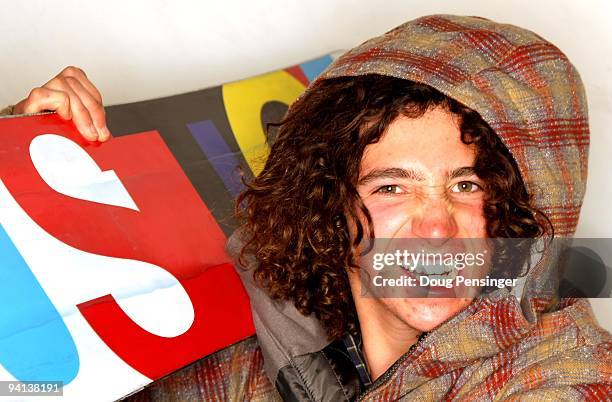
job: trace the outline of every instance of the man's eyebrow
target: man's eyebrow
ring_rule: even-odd
[[[358,180],[358,185],[364,185],[372,181],[383,178],[388,179],[409,179],[417,181],[425,181],[425,175],[420,171],[408,168],[409,169],[399,168],[384,168],[380,169],[374,169]],[[476,175],[474,167],[459,167],[447,173],[447,180],[452,180],[461,177]]]
[[[424,181],[425,177],[423,173],[419,171],[413,169],[395,168],[384,168],[380,169],[374,169],[369,172],[358,180],[358,185],[364,185],[370,182],[381,178],[396,179],[409,179],[417,181]]]
[[[448,173],[447,178],[449,180],[455,179],[461,177],[477,175],[476,174],[474,167],[461,167],[455,169]]]

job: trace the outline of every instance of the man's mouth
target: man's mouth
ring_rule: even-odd
[[[458,270],[452,265],[441,264],[443,265],[424,265],[410,266],[400,265],[399,267],[411,274],[417,279],[422,276],[426,276],[432,279],[455,279]]]

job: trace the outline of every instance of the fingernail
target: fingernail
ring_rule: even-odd
[[[100,132],[99,139],[100,141],[104,141],[108,140],[111,136],[111,134],[109,130],[105,125],[102,129],[101,127],[99,134]]]

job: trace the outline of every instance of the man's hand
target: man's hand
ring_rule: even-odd
[[[68,66],[55,77],[42,86],[32,89],[28,97],[15,105],[13,110],[13,114],[35,113],[46,111],[55,111],[64,119],[73,120],[77,128],[84,138],[90,141],[105,141],[109,139],[111,134],[106,126],[105,113],[102,102],[102,98],[98,90],[89,80],[84,72],[76,67]]]

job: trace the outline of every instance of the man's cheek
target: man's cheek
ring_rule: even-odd
[[[368,208],[372,218],[376,237],[383,238],[391,238],[401,236],[405,236],[409,232],[411,219],[413,218],[415,211],[407,206],[399,204],[395,204],[393,205],[375,205]]]
[[[479,238],[486,237],[487,233],[486,226],[486,220],[484,216],[483,205],[482,201],[477,203],[456,205],[454,208],[454,218],[457,224],[459,230],[458,237],[475,238]]]

